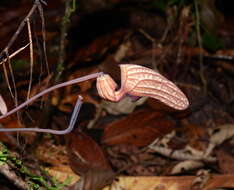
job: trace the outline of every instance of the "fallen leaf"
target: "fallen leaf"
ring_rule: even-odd
[[[207,133],[204,127],[194,124],[191,123],[186,120],[185,120],[181,123],[181,127],[176,131],[178,132],[183,136],[185,140],[184,143],[185,143],[190,146],[198,150],[204,151],[206,148],[207,144],[203,141],[200,139],[204,139],[208,138],[207,135]],[[172,142],[171,145],[172,147],[179,148],[175,146],[177,144],[174,142]]]
[[[173,128],[175,124],[172,120],[166,118],[159,112],[154,112],[151,110],[139,110],[141,111],[136,111],[127,117],[123,119],[119,120],[107,125],[104,130],[104,134],[102,139],[102,143],[110,145],[123,144],[131,144],[137,146],[145,146],[151,143],[156,138],[160,137],[170,132]]]
[[[115,174],[109,164],[102,150],[98,145],[92,138],[85,134],[77,131],[73,131],[72,133],[67,136],[68,142],[67,147],[68,155],[70,166],[75,173],[81,175],[81,179],[70,189],[94,190],[98,190],[111,183],[115,176]]]
[[[203,167],[204,165],[205,164],[201,161],[191,160],[187,160],[183,161],[174,166],[171,172],[169,173],[173,175],[181,173],[192,170]]]
[[[222,144],[225,140],[229,139],[234,136],[234,125],[232,124],[225,124],[212,129],[210,129],[209,134],[210,134],[210,138],[209,142],[210,142],[206,151],[205,155],[209,155],[216,146]]]
[[[161,177],[150,177],[146,176],[148,177],[123,177],[119,178],[118,182],[115,183],[117,184],[112,186],[117,187],[112,190],[126,189],[137,190],[149,190],[153,189],[164,190],[186,190],[191,188],[193,182],[196,177],[192,176],[183,176]],[[232,175],[218,175],[216,176],[212,176],[210,180],[207,183],[202,190],[212,190],[212,189],[220,187],[225,188],[225,187],[229,188],[233,188],[234,186],[234,181],[233,183],[234,176]]]
[[[107,160],[106,159],[104,154],[102,150],[99,146],[92,138],[85,134],[76,130],[71,133],[67,136],[68,143],[67,145],[67,149],[70,165],[73,171],[77,174],[82,175],[86,173],[90,170],[110,170],[111,168]]]
[[[229,152],[225,151],[220,148],[219,149],[215,151],[217,158],[219,167],[222,173],[229,174],[234,174],[234,156],[232,152],[231,151]]]

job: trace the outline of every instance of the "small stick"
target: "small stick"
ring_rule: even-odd
[[[10,92],[10,94],[14,101],[14,96],[10,85],[9,78],[6,66],[7,65],[3,64],[3,68],[5,80],[6,80],[7,86]]]
[[[28,34],[30,46],[30,76],[28,90],[27,96],[27,100],[29,99],[30,95],[32,82],[33,72],[33,64],[34,66],[33,61],[33,45],[32,38],[31,27],[29,18],[26,19],[27,22]]]
[[[11,60],[9,58],[9,54],[7,49],[6,51],[7,61],[10,73],[11,79],[13,86],[14,92],[14,96],[12,97],[14,101],[16,108],[18,105],[18,97],[16,85],[14,74],[11,64]],[[20,121],[20,113],[17,113],[17,115]],[[10,86],[9,89],[11,88]],[[19,123],[20,125],[20,122]]]
[[[0,115],[0,119],[2,119],[18,111],[32,102],[38,98],[52,91],[65,86],[70,85],[81,82],[91,79],[96,78],[104,74],[101,72],[98,73],[95,73],[78,78],[65,82],[58,84],[47,89],[32,97],[12,110],[1,116]],[[82,98],[83,97],[79,96],[71,118],[70,123],[68,128],[64,130],[53,130],[49,129],[29,128],[18,128],[4,129],[0,129],[0,132],[15,132],[24,131],[39,132],[55,134],[60,135],[66,134],[70,132],[73,128],[76,120],[78,116],[79,111],[81,107],[82,102]]]
[[[39,0],[35,0],[35,1],[31,9],[28,14],[20,24],[18,28],[17,29],[17,30],[12,37],[5,48],[0,54],[0,61],[3,57],[3,56],[8,49],[12,46],[18,36],[23,29],[26,23],[26,19],[32,16],[32,15],[36,9],[37,7],[41,5]]]
[[[42,35],[43,43],[43,51],[45,59],[45,61],[47,69],[48,74],[50,73],[49,70],[49,66],[47,57],[46,46],[46,36],[45,23],[44,14],[42,6],[40,2],[40,1],[35,2],[37,1],[34,2],[37,4],[37,8],[39,12],[39,14],[41,18]],[[41,2],[45,4],[46,6],[46,2],[45,2],[41,0]]]
[[[13,58],[15,56],[26,48],[29,44],[28,42],[28,44],[15,51],[15,52],[10,55],[9,54],[9,59]],[[0,62],[0,65],[6,62],[7,60],[7,58],[4,59],[4,60]]]
[[[15,104],[15,106],[18,106],[17,95],[17,91],[15,82],[13,70],[11,64],[11,62],[9,58],[8,50],[6,50],[6,53],[5,51],[7,58],[6,57],[10,73],[11,79],[14,89],[14,93],[13,95],[12,89],[10,85],[9,79],[6,67],[5,63],[4,65],[3,63],[4,73],[8,87],[13,100],[14,100]]]

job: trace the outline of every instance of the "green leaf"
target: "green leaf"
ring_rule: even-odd
[[[8,159],[8,155],[9,157],[8,153],[8,149],[1,143],[0,144],[0,148],[1,146],[0,151],[0,165],[3,165]]]

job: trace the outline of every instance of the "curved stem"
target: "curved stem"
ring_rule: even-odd
[[[76,103],[75,107],[72,114],[70,122],[68,128],[67,128],[63,130],[44,129],[38,128],[18,128],[2,129],[1,127],[0,132],[36,132],[45,133],[49,133],[57,135],[64,135],[70,133],[73,129],[79,113],[82,105],[82,98],[83,97],[79,96]]]
[[[56,89],[70,85],[81,82],[91,79],[96,78],[104,73],[100,72],[98,73],[96,73],[84,76],[84,77],[77,78],[69,81],[58,84],[47,89],[43,91],[32,97],[12,110],[1,116],[0,115],[0,119],[2,119],[18,111],[32,102],[38,98]]]
[[[70,85],[81,82],[91,79],[96,78],[104,74],[101,72],[97,73],[95,73],[78,78],[65,82],[58,84],[47,89],[43,91],[32,97],[12,110],[1,116],[0,115],[0,119],[2,119],[18,111],[32,102],[38,98],[56,89]],[[73,128],[82,104],[82,98],[83,97],[79,96],[74,109],[73,112],[70,122],[69,126],[67,129],[63,130],[42,129],[38,128],[18,128],[4,129],[0,129],[0,132],[24,132],[22,131],[39,132],[48,133],[60,135],[66,134],[70,132]]]

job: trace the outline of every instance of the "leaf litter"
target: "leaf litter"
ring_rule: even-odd
[[[77,127],[91,143],[91,149],[96,147],[100,155],[91,156],[92,159],[104,159],[108,164],[101,169],[111,168],[116,175],[143,176],[163,176],[154,178],[154,183],[149,181],[146,188],[177,189],[189,188],[194,183],[207,176],[209,180],[201,180],[198,184],[205,189],[213,187],[233,187],[233,173],[232,166],[234,162],[233,155],[233,147],[233,98],[232,87],[234,83],[232,75],[234,70],[230,61],[233,61],[233,47],[212,53],[206,50],[199,51],[195,46],[188,47],[188,43],[179,40],[182,34],[184,40],[192,38],[194,34],[189,32],[194,25],[190,19],[180,17],[179,26],[169,22],[165,29],[165,18],[153,16],[145,10],[141,11],[137,10],[128,12],[126,8],[121,16],[128,15],[129,21],[128,27],[125,25],[101,35],[93,36],[93,40],[87,39],[86,43],[78,47],[73,44],[73,48],[68,57],[68,70],[63,80],[67,80],[91,73],[95,70],[108,72],[120,85],[120,75],[117,64],[124,63],[136,64],[153,68],[153,63],[157,65],[158,70],[171,80],[176,82],[189,99],[191,104],[187,111],[177,112],[157,102],[151,100],[132,102],[105,103],[98,116],[96,118],[97,111],[102,104],[95,88],[95,82],[91,81],[64,88],[53,93],[52,100],[55,110],[50,127],[57,128],[64,128],[68,122],[68,117],[75,103],[77,94],[82,94],[85,102],[93,105],[85,106],[78,121]],[[34,157],[51,169],[55,168],[62,171],[69,171],[63,168],[69,168],[65,143],[67,137],[43,137],[40,142],[38,135],[28,134],[22,134],[25,146],[35,145],[34,149],[37,153]],[[44,111],[44,107],[39,103],[28,107],[26,116],[21,119],[26,122],[28,126],[34,125],[38,114]],[[18,96],[21,101],[25,100],[27,92],[27,79],[22,79],[22,73],[15,73],[19,92]],[[200,52],[204,57],[203,61],[207,83],[207,94],[203,93],[202,88],[198,58]],[[101,180],[107,177],[98,170],[91,175],[88,171],[84,175],[89,187]],[[143,189],[138,179],[129,179],[132,183],[125,183],[126,178],[120,178],[119,184],[125,184],[123,188],[136,189]],[[17,117],[12,117],[10,122],[2,122],[3,127],[13,127],[17,124]],[[31,92],[35,93],[45,86],[35,82],[37,78],[35,76]],[[0,110],[3,114],[7,111],[5,103],[10,101],[10,96],[5,96]],[[53,42],[58,36],[57,31],[47,31],[52,34],[48,41]],[[9,138],[4,138],[1,133],[1,141],[16,146]],[[138,28],[140,28],[155,39],[151,42]],[[96,20],[91,16],[93,22],[89,23],[90,27],[102,17],[97,14]],[[54,65],[56,56],[49,55],[49,63]],[[173,10],[168,7],[168,18],[173,19]],[[34,71],[36,75],[40,73],[40,67],[35,63]],[[11,10],[15,13],[24,15],[26,7],[19,13],[16,8]],[[83,145],[78,150],[79,155],[87,150]],[[164,151],[156,151],[149,147],[154,140],[156,149]],[[78,31],[75,35],[85,39],[85,34]],[[91,129],[86,126],[95,118],[95,121]],[[13,31],[14,27],[10,24],[4,28]],[[158,37],[166,35],[166,40],[162,39],[160,45]],[[209,162],[207,158],[215,158],[218,162]],[[49,14],[52,23],[59,22]],[[88,33],[87,26],[81,25],[83,30]],[[177,176],[169,177],[163,177],[176,174],[183,176],[182,178]],[[71,41],[80,45],[81,39]],[[71,30],[75,31],[77,26],[72,24]],[[200,168],[210,172],[199,173]],[[227,30],[226,34],[231,38],[232,33]],[[0,36],[5,37],[6,33],[0,31]],[[95,151],[87,151],[87,155],[95,153]],[[17,141],[14,134],[10,134],[13,139]],[[62,6],[51,3],[52,7]],[[116,17],[115,12],[111,13],[107,13]],[[32,152],[28,151],[29,156],[33,156]],[[70,34],[69,39],[76,38]],[[140,22],[145,19],[146,17],[148,22]],[[209,174],[215,177],[209,179]],[[163,33],[168,29],[170,33]],[[29,60],[24,54],[24,59]],[[185,11],[191,11],[187,7]],[[43,79],[47,81],[45,74]],[[157,46],[153,45],[156,40]],[[225,31],[225,26],[221,32]],[[201,158],[197,160],[193,158]]]

